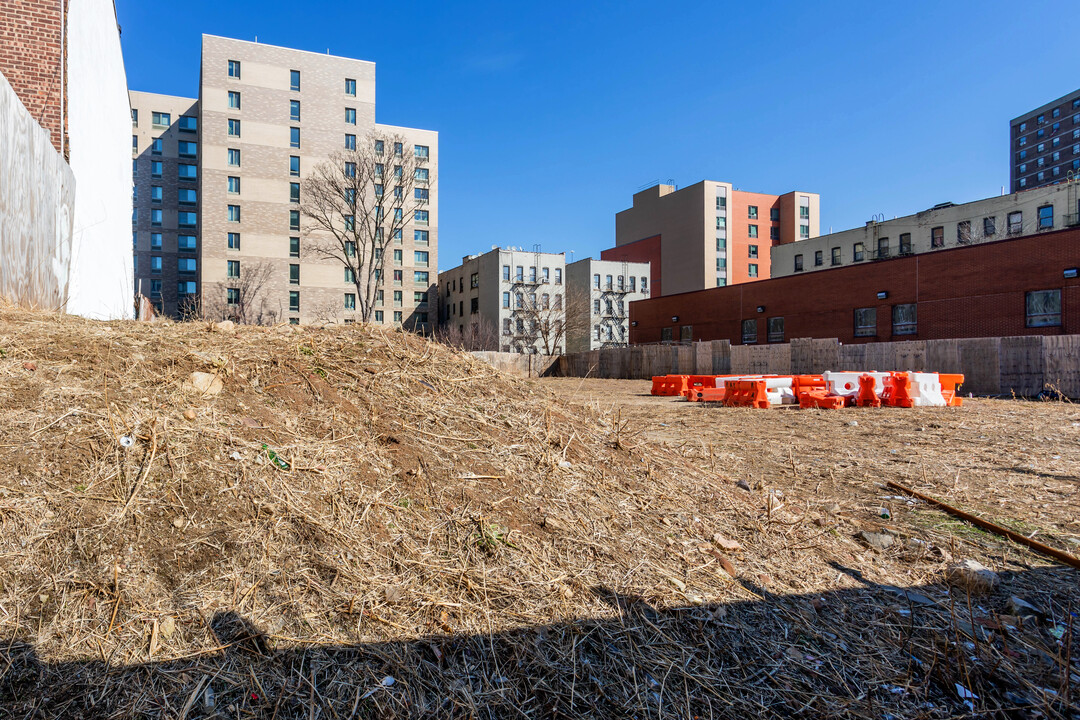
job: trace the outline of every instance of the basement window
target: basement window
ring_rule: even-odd
[[[909,304],[900,304],[892,306],[892,335],[913,335],[917,333],[917,313],[915,303]]]
[[[780,343],[784,342],[784,317],[773,317],[768,319],[767,324],[767,338],[769,343]]]
[[[854,333],[855,337],[871,337],[876,336],[877,327],[876,308],[871,307],[869,308],[859,308],[854,310]]]
[[[748,319],[742,321],[742,342],[745,344],[752,344],[757,342],[757,323],[756,319]]]

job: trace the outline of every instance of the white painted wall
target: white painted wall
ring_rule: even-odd
[[[127,84],[113,0],[70,0],[67,30],[68,58],[66,83],[68,91],[69,161],[77,182],[75,203],[70,296],[67,312],[100,319],[129,318],[133,315],[133,268],[131,234],[132,193],[131,154],[131,118]]]

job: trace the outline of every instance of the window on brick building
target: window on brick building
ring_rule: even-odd
[[[758,264],[754,263],[750,263],[748,266],[748,277],[759,277],[758,268]]]
[[[877,328],[876,307],[858,308],[854,310],[854,333],[855,337],[872,337],[877,335]]]
[[[831,250],[831,265],[836,266],[841,265],[841,247],[833,247]]]
[[[937,248],[944,247],[944,226],[933,227],[931,231],[931,248]]]
[[[860,242],[853,245],[853,261],[858,262],[863,261],[865,256],[864,244]]]
[[[1061,325],[1061,289],[1026,292],[1026,327],[1045,327]]]
[[[909,304],[900,304],[892,306],[892,335],[909,335],[916,334],[917,330],[917,324],[916,305],[913,303]]]
[[[670,344],[672,341],[673,333],[673,329],[670,327],[666,327],[661,329],[661,342],[665,344]],[[600,330],[599,326],[596,327],[597,335],[597,339],[600,339]]]
[[[1054,210],[1053,205],[1045,205],[1038,208],[1038,230],[1054,229]]]
[[[803,255],[798,254],[794,256],[794,272],[799,272],[803,271]]]
[[[752,259],[758,258],[758,246],[752,244],[748,246],[748,257]]]
[[[983,226],[983,236],[989,238],[996,234],[996,216],[984,217]]]
[[[692,325],[682,325],[680,328],[680,342],[685,343],[692,342],[693,332]],[[611,339],[610,333],[611,329],[609,326],[609,339]]]
[[[970,221],[960,221],[957,225],[957,243],[964,244],[970,243],[972,238],[971,233],[971,225]]]
[[[767,341],[770,343],[780,343],[784,342],[784,317],[773,317],[767,319]]]
[[[758,219],[758,206],[748,206],[748,219]]]
[[[815,251],[814,260],[814,267],[823,266],[823,251],[819,250]]]
[[[748,236],[751,238],[758,238],[758,225],[754,224],[750,224],[748,227]]]
[[[747,319],[742,321],[742,342],[745,344],[752,344],[757,342],[757,323],[756,319]]]
[[[909,255],[912,253],[911,238],[911,233],[902,233],[899,237],[899,255]]]
[[[777,223],[780,219],[780,212],[779,208],[770,208],[770,220]]]

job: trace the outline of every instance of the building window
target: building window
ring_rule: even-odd
[[[228,108],[237,110],[241,109],[241,96],[239,92],[233,91],[228,91]]]
[[[183,296],[196,294],[197,290],[197,283],[194,281],[182,281],[178,283],[178,295]]]
[[[430,276],[428,271],[414,271],[414,284],[420,284],[425,285],[429,284],[429,280]],[[474,301],[476,300],[474,297]]]
[[[1052,229],[1054,225],[1054,212],[1053,205],[1045,205],[1038,208],[1038,229],[1041,230]]]
[[[916,320],[917,316],[916,305],[913,303],[909,304],[901,304],[892,306],[892,335],[912,335],[917,333],[917,324]]]
[[[748,227],[748,237],[753,238],[758,238],[758,225],[754,224],[750,224]]]
[[[1034,291],[1026,293],[1026,327],[1044,327],[1061,325],[1061,289]]]
[[[138,124],[138,110],[132,107],[131,112],[132,126],[137,128]]]
[[[345,266],[344,269],[344,283],[349,284],[355,284],[356,280],[356,276],[353,268]]]
[[[429,172],[428,168],[414,168],[414,180],[425,183],[429,181]]]
[[[352,134],[345,134],[345,141],[344,145],[346,150],[356,150],[356,135]]]
[[[767,319],[767,341],[770,343],[780,343],[784,342],[784,317],[773,317]]]
[[[800,227],[800,238],[805,239],[809,238],[809,225],[801,224]]]
[[[931,231],[931,248],[937,248],[944,247],[944,230],[943,226],[933,227]]]
[[[155,274],[160,274],[162,271],[162,256],[151,256],[151,272]]]
[[[289,312],[295,313],[299,313],[300,309],[300,295],[299,291],[289,291]]]
[[[414,188],[414,199],[419,202],[427,202],[429,199],[429,188]]]
[[[228,194],[240,194],[240,178],[236,176],[229,176],[227,179],[227,190]]]
[[[181,181],[197,181],[197,166],[190,164],[178,164],[178,179]]]
[[[748,277],[758,277],[758,264],[754,263],[750,263],[748,266]]]
[[[912,252],[911,237],[911,233],[902,233],[899,237],[899,255],[910,255]]]
[[[292,182],[290,184],[289,198],[291,203],[300,203],[300,183]]]
[[[240,79],[241,75],[241,65],[240,61],[230,60],[228,62],[228,77],[236,79]]]
[[[510,292],[502,292],[502,308],[510,308]]]
[[[745,344],[752,344],[757,342],[757,323],[756,319],[748,319],[742,321],[742,342]]]
[[[960,221],[957,225],[957,242],[960,244],[966,244],[971,242],[971,225],[970,221]]]
[[[300,148],[300,129],[296,127],[290,127],[290,147],[295,148]]]
[[[780,229],[777,227],[770,227],[770,240],[776,241],[780,239]]]
[[[290,156],[289,171],[289,175],[293,177],[300,177],[300,160],[299,156]]]
[[[780,212],[779,208],[770,208],[770,220],[777,223],[780,219]]]
[[[356,125],[356,110],[353,108],[345,108],[345,120],[346,124]]]
[[[414,223],[418,225],[423,225],[425,226],[429,224],[429,210],[416,210],[414,216]]]
[[[197,132],[198,128],[198,119],[194,116],[181,116],[179,120],[179,130],[183,132]]]
[[[163,165],[162,161],[151,161],[151,174],[153,178],[158,178],[162,177],[163,173]]]
[[[289,264],[289,284],[294,285],[300,285],[300,264]]]
[[[236,205],[227,205],[227,218],[229,222],[240,223],[241,213],[240,206]]]
[[[859,308],[854,310],[854,333],[855,337],[871,337],[876,336],[877,332],[876,323],[876,308],[872,307],[868,308]]]
[[[989,217],[985,217],[983,223],[983,233],[984,237],[991,237],[996,234],[996,216],[991,216]]]
[[[479,311],[479,302],[478,298],[473,297],[470,301],[470,314],[477,314]]]
[[[429,263],[429,251],[414,251],[414,265],[421,267],[427,267]]]
[[[153,138],[151,148],[151,153],[155,155],[161,155],[163,151],[163,140],[160,138]]]
[[[161,209],[151,209],[151,226],[161,226],[163,214]]]
[[[300,91],[300,71],[296,70],[290,70],[290,91]]]
[[[403,144],[399,142],[394,142],[394,155],[397,157],[403,157]]]
[[[299,122],[301,118],[300,117],[300,101],[296,100],[290,100],[290,120]]]
[[[182,188],[178,190],[178,203],[182,205],[193,205],[197,204],[197,191],[193,189]]]
[[[833,247],[831,250],[831,266],[837,266],[841,264],[841,247]]]
[[[159,112],[152,112],[152,127],[158,129],[163,129],[168,128],[171,124],[171,114]]]
[[[236,260],[227,260],[227,278],[240,278],[240,261]]]
[[[748,219],[758,219],[758,206],[748,206]]]
[[[231,232],[227,234],[227,248],[230,250],[240,250],[240,234]]]
[[[151,194],[150,192],[151,201],[155,203],[161,203],[163,198],[163,188],[160,186],[151,186]]]
[[[295,258],[300,258],[300,237],[289,237],[289,256]],[[351,257],[355,255],[355,245],[351,243],[346,243],[346,254]],[[351,244],[352,253],[349,252]]]
[[[289,230],[300,230],[300,215],[299,211],[295,210],[291,210],[289,214],[290,215],[289,222]]]
[[[798,254],[794,256],[794,272],[799,272],[803,271],[803,255]]]
[[[198,145],[196,142],[188,141],[178,141],[178,154],[180,157],[193,158],[197,156]]]
[[[347,78],[345,80],[345,96],[356,97],[356,80]]]
[[[158,250],[162,248],[162,233],[151,233],[151,249]]]
[[[853,259],[856,263],[864,260],[864,244],[860,242],[853,245]]]
[[[823,251],[819,250],[815,252],[814,259],[814,263],[815,267],[823,266]]]
[[[800,210],[799,217],[802,219],[809,219],[809,198],[801,196],[800,203]]]
[[[753,244],[748,245],[748,258],[753,259],[758,258],[758,246]]]
[[[719,230],[726,230],[726,217],[722,216],[717,216],[716,221],[716,228]]]
[[[356,302],[356,295],[353,293],[344,293],[344,310],[349,311],[355,310]]]
[[[228,165],[231,167],[240,167],[241,161],[240,149],[228,149]]]
[[[555,284],[562,284],[562,268],[555,268],[555,281],[554,279]],[[633,278],[630,279],[631,290],[633,290]]]
[[[346,161],[344,167],[344,175],[349,178],[356,178],[356,163],[350,161]]]
[[[1017,235],[1021,233],[1023,225],[1022,215],[1022,211],[1015,211],[1009,213],[1007,217],[1008,233],[1010,235]]]

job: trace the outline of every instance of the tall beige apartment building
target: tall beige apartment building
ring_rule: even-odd
[[[199,290],[198,229],[199,205],[199,123],[198,100],[190,98],[131,91],[133,208],[132,225],[135,293],[149,299],[159,313],[176,317],[196,310]]]
[[[203,34],[200,92],[200,261],[202,306],[209,313],[229,306],[259,276],[258,299],[247,320],[267,322],[352,322],[356,317],[356,290],[342,263],[316,256],[306,245],[308,226],[300,210],[301,181],[332,154],[378,137],[403,137],[402,147],[386,142],[387,173],[399,153],[411,153],[429,170],[415,185],[416,215],[397,237],[387,239],[385,267],[377,293],[373,321],[427,332],[435,321],[438,209],[438,132],[375,123],[375,63]]]

